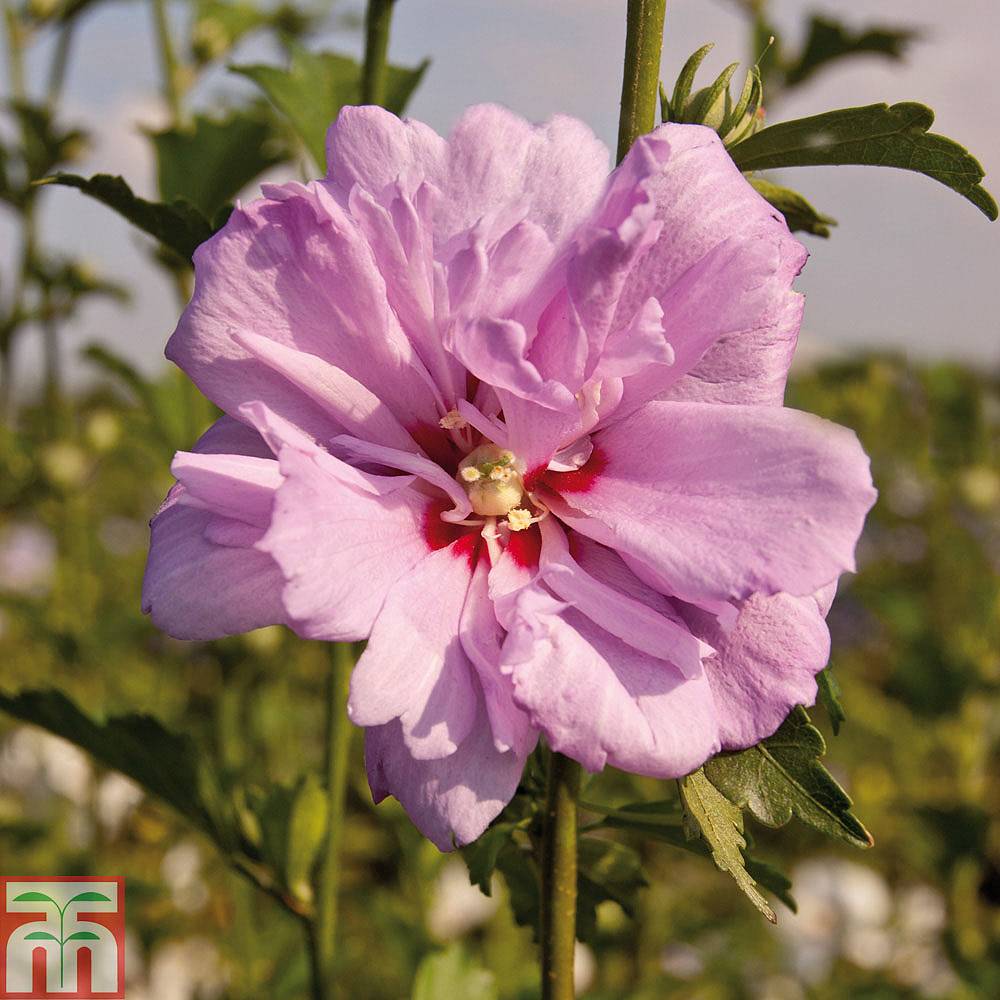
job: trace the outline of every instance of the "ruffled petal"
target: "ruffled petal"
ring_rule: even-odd
[[[500,670],[500,656],[504,632],[497,619],[496,612],[489,595],[489,563],[481,558],[476,566],[460,621],[460,638],[464,651],[476,669],[495,746],[500,753],[513,749],[520,757],[526,757],[537,741],[537,731],[531,725],[527,714],[514,703],[513,684],[509,676]]]
[[[535,125],[501,106],[485,104],[467,108],[446,141],[422,123],[399,119],[376,107],[344,107],[327,135],[328,179],[345,193],[356,183],[376,195],[402,177],[413,190],[426,179],[442,192],[441,210],[435,214],[435,235],[440,243],[471,229],[479,219],[516,204],[524,206],[522,216],[544,229],[553,243],[558,243],[590,212],[605,185],[611,154],[584,123],[566,116],[555,116],[543,125]]]
[[[854,549],[867,512],[875,501],[867,459],[853,432],[808,414],[781,408],[659,402],[648,404],[631,416],[594,436],[595,451],[587,466],[575,473],[547,473],[543,481],[563,497],[554,499],[560,518],[578,531],[651,565],[669,585],[669,593],[689,601],[743,599],[756,592],[807,595],[854,568]]]
[[[352,675],[348,714],[357,725],[380,726],[399,718],[402,737],[411,756],[423,760],[438,759],[455,753],[470,731],[477,714],[478,697],[475,670],[459,641],[460,621],[472,575],[473,547],[466,541],[476,536],[469,536],[431,554],[403,575],[389,591],[373,628],[368,644]],[[365,587],[363,575],[353,577],[356,586]]]
[[[672,366],[657,365],[627,380],[620,418],[648,400],[669,392],[670,397],[742,403],[780,403],[801,317],[802,298],[790,289],[808,254],[790,234],[782,218],[745,180],[713,130],[701,126],[666,124],[636,142],[632,153],[650,158],[659,146],[663,169],[645,184],[655,206],[654,220],[660,225],[657,241],[630,274],[620,297],[614,327],[621,330],[651,296],[659,300],[664,310],[664,329],[678,357]]]
[[[730,750],[744,749],[773,734],[795,705],[813,705],[817,691],[815,675],[825,667],[829,657],[830,637],[821,609],[815,597],[796,598],[786,594],[768,596],[754,595],[741,604],[735,626],[728,630],[723,629],[712,615],[689,606],[681,610],[692,629],[716,647],[716,654],[704,662],[716,705],[723,749]]]
[[[273,558],[283,574],[281,596],[289,616],[296,620],[296,631],[305,637],[330,641],[353,641],[367,638],[392,584],[431,552],[437,512],[430,498],[410,488],[412,477],[372,477],[319,450],[305,451],[288,444],[280,450],[280,464],[284,482],[277,492],[270,527],[256,547]]]
[[[543,543],[540,562],[541,576],[556,597],[566,601],[598,626],[634,648],[650,656],[668,661],[686,677],[698,676],[702,670],[702,657],[712,652],[711,647],[699,640],[676,614],[668,601],[661,597],[658,608],[651,595],[645,600],[638,599],[586,572],[571,555],[564,532],[553,518],[548,518],[540,524]],[[634,585],[642,586],[637,579]]]
[[[542,730],[552,748],[579,761],[587,769],[596,773],[608,764],[635,773],[664,778],[686,775],[719,749],[718,728],[711,691],[705,673],[688,680],[666,661],[648,656],[601,629],[581,613],[555,600],[535,583],[519,593],[503,650],[502,668],[511,672],[517,703],[529,713],[532,723]]]
[[[512,750],[501,752],[494,746],[485,710],[479,700],[475,718],[466,737],[452,754],[441,759],[417,760],[410,754],[399,720],[366,730],[365,755],[370,787],[376,803],[391,795],[399,800],[419,830],[443,851],[467,844],[478,838],[515,794],[523,770],[525,757]]]
[[[196,291],[167,347],[167,356],[186,371],[208,397],[234,416],[242,402],[256,398],[318,440],[326,440],[341,427],[328,411],[267,361],[240,343],[237,334],[257,334],[289,349],[317,357],[361,383],[377,397],[407,429],[419,423],[436,424],[439,414],[432,382],[389,306],[384,282],[368,244],[350,217],[320,185],[304,186],[267,187],[267,197],[235,210],[224,228],[195,252]]]
[[[180,457],[177,467],[189,485],[176,484],[151,522],[150,549],[143,582],[142,610],[151,616],[155,625],[175,638],[205,640],[248,631],[262,626],[289,622],[280,598],[283,581],[279,568],[268,555],[254,550],[280,477],[271,451],[256,431],[229,417],[223,417],[202,436],[193,452]]]

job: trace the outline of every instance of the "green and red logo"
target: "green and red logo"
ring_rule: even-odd
[[[125,886],[123,877],[57,877],[34,879],[0,877],[0,1000],[123,1000],[125,961]]]

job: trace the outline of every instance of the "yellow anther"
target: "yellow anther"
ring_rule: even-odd
[[[489,476],[491,480],[498,481],[508,481],[513,477],[514,471],[508,467],[500,466],[494,466],[490,471]]]
[[[507,512],[507,522],[508,526],[511,531],[518,531],[525,530],[531,526],[532,522],[532,515],[528,510],[516,507]]]
[[[472,466],[468,466],[461,469],[460,472],[461,478],[466,482],[472,483],[480,479],[482,475],[478,468]]]
[[[452,409],[443,417],[439,421],[439,426],[446,430],[462,429],[468,426],[467,422],[456,409]]]

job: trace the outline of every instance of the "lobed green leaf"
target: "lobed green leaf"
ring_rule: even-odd
[[[836,220],[817,211],[805,197],[795,191],[761,178],[752,177],[749,183],[775,208],[783,214],[790,231],[802,231],[825,238],[830,236],[830,227],[837,225]]]
[[[772,924],[777,922],[776,915],[747,870],[743,852],[747,845],[743,832],[743,811],[719,791],[705,775],[704,770],[700,769],[680,781],[681,793],[688,816],[711,850],[712,857],[719,869],[730,874],[740,889]]]
[[[903,58],[908,45],[921,34],[913,29],[875,26],[856,31],[839,22],[820,15],[813,15],[810,21],[807,39],[798,58],[784,70],[784,81],[787,86],[797,86],[814,75],[818,70],[844,58],[862,55],[878,55],[897,61]]]
[[[846,721],[847,717],[841,698],[841,691],[839,683],[828,666],[817,676],[818,692],[819,700],[823,705],[828,715],[834,735],[838,735],[842,724]]]
[[[947,186],[969,200],[993,221],[998,215],[997,203],[981,184],[984,174],[982,166],[966,149],[951,139],[928,131],[935,118],[930,108],[912,101],[893,105],[881,104],[839,110],[769,126],[728,148],[738,167],[745,172],[805,165],[863,165],[896,167],[921,173]]]
[[[159,191],[162,199],[168,203],[184,200],[196,208],[209,220],[261,173],[286,159],[286,152],[269,121],[252,109],[248,111],[231,112],[219,119],[197,116],[185,125],[150,134],[156,156]]]
[[[168,203],[151,202],[136,196],[122,177],[99,173],[89,178],[71,174],[59,173],[37,183],[52,184],[75,188],[116,211],[139,229],[153,237],[163,246],[182,260],[190,263],[196,248],[213,234],[214,230],[208,219],[192,204],[181,199]]]
[[[862,848],[871,847],[874,842],[870,834],[852,812],[850,798],[819,762],[826,748],[821,734],[811,723],[804,709],[797,707],[773,736],[745,751],[717,755],[704,765],[704,773],[714,786],[734,804],[749,809],[759,821],[770,827],[782,827],[795,815],[802,821],[827,834]]]
[[[290,63],[287,69],[265,65],[230,66],[233,71],[249,78],[259,86],[275,106],[288,120],[317,165],[322,168],[326,162],[325,143],[327,130],[343,106],[361,103],[361,67],[354,59],[335,53],[313,53],[292,42]],[[394,113],[401,114],[430,63],[425,61],[414,69],[389,65],[387,70],[385,107]]]

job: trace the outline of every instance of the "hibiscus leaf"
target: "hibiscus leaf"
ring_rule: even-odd
[[[829,718],[834,735],[838,735],[841,726],[847,719],[846,713],[841,700],[841,691],[839,683],[828,666],[817,675],[817,679],[819,699],[825,708]]]
[[[797,706],[774,735],[745,751],[718,755],[705,764],[704,772],[713,785],[736,805],[748,808],[759,821],[770,827],[784,826],[794,814],[802,821],[825,833],[862,848],[871,847],[874,842],[870,834],[851,811],[851,800],[819,761],[826,749],[822,735],[811,723],[804,709]]]
[[[512,840],[515,831],[524,824],[512,822],[500,822],[491,826],[476,840],[461,849],[461,853],[468,869],[471,884],[477,885],[485,895],[490,896],[492,879],[500,853]]]
[[[459,943],[453,943],[446,950],[435,952],[425,957],[418,967],[411,995],[412,1000],[438,1000],[445,997],[461,998],[465,1000],[496,1000],[498,995],[494,974],[478,966]]]
[[[193,205],[181,199],[168,203],[151,202],[136,196],[122,177],[99,173],[89,178],[71,174],[58,173],[37,183],[73,187],[113,209],[142,231],[154,237],[164,247],[185,261],[190,262],[195,249],[212,235],[214,231],[208,219]]]
[[[997,203],[981,184],[984,174],[982,166],[967,150],[953,140],[927,131],[934,122],[934,111],[918,103],[904,102],[894,105],[880,104],[838,110],[770,126],[728,148],[735,162],[743,172],[806,165],[864,165],[897,167],[922,173],[953,189],[974,204],[993,221],[998,215]]]
[[[802,231],[825,238],[830,236],[830,227],[837,224],[834,219],[818,212],[805,197],[795,191],[761,178],[750,178],[751,185],[775,208],[783,214],[790,231]]]
[[[784,81],[786,86],[800,85],[820,69],[846,57],[862,55],[878,55],[897,61],[903,58],[907,46],[920,36],[920,32],[912,29],[873,26],[857,31],[821,15],[814,15],[810,21],[808,35],[799,58],[785,68]]]
[[[83,712],[63,693],[52,690],[25,690],[13,696],[0,692],[0,709],[23,721],[37,725],[83,749],[103,765],[127,775],[150,793],[166,802],[197,826],[221,842],[226,839],[204,794],[211,786],[209,777],[199,762],[199,753],[187,736],[167,731],[158,720],[146,715],[125,715],[98,721]]]
[[[700,769],[680,781],[681,793],[693,833],[702,836],[711,850],[712,857],[719,869],[731,875],[740,889],[772,924],[776,922],[776,915],[747,869],[743,851],[747,845],[743,832],[743,811],[719,791],[705,775],[704,770]]]
[[[287,69],[265,65],[233,65],[229,69],[249,78],[260,87],[275,106],[287,119],[319,167],[325,164],[325,142],[327,129],[343,106],[361,103],[361,67],[354,59],[335,53],[312,53],[300,45],[290,43],[291,59]],[[430,62],[425,61],[413,69],[389,65],[387,70],[385,107],[398,115],[402,112]]]
[[[762,887],[769,891],[793,913],[797,913],[797,903],[791,893],[792,882],[783,872],[766,862],[748,855],[744,851],[745,866],[750,877]]]
[[[157,161],[157,172],[160,195],[167,202],[183,199],[193,205],[210,220],[248,184],[266,170],[285,159],[286,152],[271,123],[256,109],[230,112],[220,119],[196,115],[190,123],[150,134]]]
[[[713,852],[703,838],[691,839],[686,833],[681,820],[683,806],[676,800],[657,801],[634,803],[619,807],[606,813],[600,827],[624,830],[645,838],[662,842],[705,858],[711,858]],[[769,864],[749,855],[744,851],[745,867],[753,879],[770,891],[794,913],[797,904],[789,891],[792,883],[784,874]],[[587,805],[588,811],[604,812],[598,806]]]
[[[618,842],[590,837],[580,838],[578,849],[578,865],[577,936],[581,941],[590,942],[597,936],[597,907],[603,902],[609,900],[616,902],[628,916],[634,917],[636,908],[636,893],[649,884],[642,870],[640,858],[635,850]]]
[[[519,846],[512,840],[508,840],[501,847],[497,855],[496,868],[502,875],[507,888],[509,902],[516,924],[532,928],[537,940],[539,913],[539,894],[540,876],[537,865],[530,850]]]

